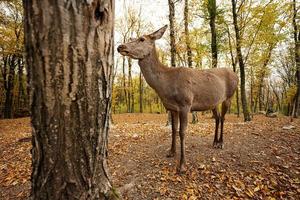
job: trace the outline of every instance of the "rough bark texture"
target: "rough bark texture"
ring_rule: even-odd
[[[26,60],[29,74],[33,133],[32,146],[32,199],[105,199],[112,198],[112,189],[107,170],[107,146],[111,93],[111,87],[113,63],[113,44],[114,0],[74,1],[24,0]]]
[[[239,63],[240,70],[241,88],[240,87],[241,93],[242,107],[243,109],[244,121],[249,121],[251,120],[250,115],[248,108],[246,95],[245,82],[245,67],[243,59],[243,57],[241,49],[241,45],[240,32],[237,21],[236,5],[236,1],[234,0],[232,0],[232,6],[233,20],[236,38],[236,47],[237,55]]]
[[[212,67],[215,68],[217,67],[218,59],[217,41],[217,36],[215,23],[216,17],[216,0],[208,0],[208,5],[209,21],[211,32],[211,44],[212,62]]]
[[[171,57],[171,65],[172,67],[176,67],[176,54],[175,37],[175,23],[174,25],[175,17],[175,5],[174,0],[168,0],[169,10],[169,14],[170,32],[170,39]]]
[[[5,97],[5,101],[3,113],[4,113],[4,118],[13,118],[13,98],[14,82],[15,70],[16,62],[15,64],[16,58],[15,54],[10,56],[7,56],[4,66],[4,70],[5,72],[3,73],[4,81]]]
[[[187,51],[188,67],[192,68],[192,52],[190,43],[189,30],[189,7],[188,0],[185,0],[184,13],[184,19],[185,35],[186,45]]]
[[[294,35],[295,49],[295,53],[296,71],[297,89],[297,91],[295,99],[295,108],[294,117],[298,117],[300,114],[300,30],[299,25],[297,22],[297,18],[298,18],[297,14],[297,9],[296,0],[293,0],[293,21]]]

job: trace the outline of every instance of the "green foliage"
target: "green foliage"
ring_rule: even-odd
[[[22,2],[19,0],[13,0],[9,1],[4,1],[0,2],[0,52],[2,55],[15,54],[22,55],[23,51],[23,42],[24,38],[23,27],[23,13]]]
[[[128,105],[126,102],[125,90],[128,95],[128,92],[133,92],[134,94],[134,108],[135,112],[139,112],[139,79],[137,76],[133,78],[132,83],[133,87],[123,87],[123,77],[120,75],[118,75],[115,82],[113,86],[112,107],[113,114],[114,113],[123,113],[127,112]],[[162,113],[166,112],[158,96],[154,90],[149,86],[145,83],[144,82],[143,93],[143,111],[147,113],[147,112],[152,113]],[[127,79],[125,85],[127,85],[128,81]]]

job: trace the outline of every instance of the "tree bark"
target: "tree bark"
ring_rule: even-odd
[[[32,135],[32,164],[33,168],[31,177],[32,185],[32,199],[112,199],[114,195],[107,170],[107,153],[109,120],[111,105],[111,95],[113,60],[113,35],[114,13],[114,0],[75,1],[23,0],[25,15],[25,35],[26,63],[28,68],[30,89],[31,109],[33,130]]]
[[[170,31],[170,44],[171,62],[171,67],[176,67],[176,54],[175,37],[175,4],[174,0],[168,0],[169,11],[169,15]],[[167,126],[171,124],[171,115],[170,111],[168,111],[168,115]]]
[[[189,5],[188,0],[185,0],[184,13],[184,19],[185,35],[185,39],[187,51],[187,55],[188,65],[189,68],[192,68],[192,51],[190,43],[189,30]],[[192,112],[192,123],[194,124],[198,123],[199,120],[198,119],[197,112],[193,111],[195,112]]]
[[[212,66],[213,68],[217,68],[218,58],[217,39],[217,35],[215,23],[216,17],[216,12],[217,14],[216,7],[216,0],[208,0],[208,7],[209,19],[209,23],[211,31],[211,44],[212,62]]]
[[[231,59],[233,70],[236,74],[238,72],[236,72],[237,70],[236,66],[237,64],[237,60],[235,55],[234,57],[234,54],[232,44],[230,31],[228,25],[227,27],[227,31],[228,37],[229,47]],[[237,117],[241,116],[240,115],[240,111],[239,98],[239,90],[237,87],[236,94],[236,99],[237,113]]]
[[[9,69],[7,73],[7,69],[5,75],[6,76],[8,77],[4,77],[5,83],[5,87],[4,85],[5,91],[5,97],[4,114],[4,118],[9,119],[9,118],[13,118],[13,98],[14,82],[15,70],[16,62],[15,64],[16,58],[15,54],[8,56],[6,66],[3,66]]]
[[[128,101],[127,99],[128,104],[127,107],[127,111],[128,113],[132,112],[132,106],[131,108],[132,103],[131,99],[132,95],[131,92],[132,94],[132,77],[131,73],[132,69],[131,71],[132,66],[132,62],[131,58],[129,58],[127,59],[128,63],[128,86],[127,97]]]
[[[241,96],[243,112],[244,117],[244,121],[249,121],[251,120],[247,102],[245,84],[245,66],[241,49],[241,42],[239,29],[237,21],[236,5],[236,1],[234,0],[232,0],[232,6],[233,20],[236,38],[236,47],[237,55],[239,63],[240,70],[241,88]]]
[[[295,108],[294,115],[293,117],[297,118],[300,114],[300,28],[297,22],[298,15],[297,10],[296,0],[293,0],[293,22],[294,34],[295,52],[296,73],[297,89],[295,100]]]
[[[128,106],[127,90],[126,78],[125,67],[125,63],[126,59],[124,55],[122,58],[122,72],[123,72],[122,76],[123,88],[124,94],[125,104],[127,109],[127,113],[129,109]]]
[[[189,30],[189,7],[188,0],[185,0],[184,13],[184,22],[185,32],[185,36],[187,52],[188,67],[191,68],[192,68],[192,51],[190,43]]]
[[[139,109],[140,113],[143,113],[143,95],[144,91],[143,86],[143,79],[142,74],[140,71],[139,78]]]
[[[169,14],[170,32],[170,37],[171,59],[171,65],[172,67],[176,67],[176,54],[175,37],[175,23],[174,25],[175,19],[175,5],[174,0],[168,0],[169,10]]]
[[[24,101],[25,96],[24,95],[25,91],[24,93],[23,80],[23,65],[22,58],[18,58],[18,63],[17,61],[18,65],[18,91],[17,106],[17,110],[20,110],[24,105],[21,104],[22,99]]]

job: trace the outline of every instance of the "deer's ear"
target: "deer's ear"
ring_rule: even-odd
[[[154,40],[160,39],[162,37],[168,26],[166,24],[165,26],[154,32],[149,35],[150,38]]]

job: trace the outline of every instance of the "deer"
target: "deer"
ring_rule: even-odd
[[[165,26],[150,34],[133,39],[126,43],[122,44],[117,47],[117,51],[122,55],[138,60],[139,67],[148,85],[153,88],[160,98],[166,110],[171,111],[172,130],[171,147],[166,157],[174,157],[176,154],[176,135],[178,131],[178,123],[179,125],[180,149],[181,153],[180,157],[180,161],[178,169],[179,173],[186,173],[185,145],[185,134],[188,123],[188,113],[192,111],[201,111],[212,110],[213,116],[215,120],[215,131],[213,145],[214,148],[223,149],[223,130],[226,113],[230,105],[231,100],[238,85],[238,76],[231,70],[227,68],[197,69],[182,67],[169,67],[161,63],[156,50],[155,41],[161,38],[167,29],[167,24]],[[218,106],[222,104],[220,113]],[[218,135],[220,123],[220,134]]]

